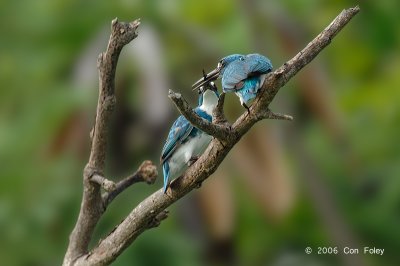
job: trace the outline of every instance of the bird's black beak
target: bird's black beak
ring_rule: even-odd
[[[203,69],[203,77],[196,82],[192,85],[192,89],[195,90],[207,83],[208,83],[215,80],[219,77],[221,68],[221,66],[222,65],[218,64],[218,67],[207,74],[206,75]]]

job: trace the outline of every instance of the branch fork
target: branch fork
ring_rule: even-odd
[[[180,93],[176,93],[171,90],[169,90],[168,96],[174,103],[180,112],[188,121],[201,130],[214,137],[223,141],[228,140],[230,133],[230,128],[224,125],[218,124],[214,124],[202,118],[196,114],[183,97]]]
[[[145,182],[148,184],[154,184],[155,181],[158,174],[156,166],[150,160],[144,161],[136,172],[126,177],[117,183],[112,190],[106,190],[107,192],[102,195],[102,200],[104,208],[106,209],[113,199],[117,197],[121,193],[133,184],[141,182]]]

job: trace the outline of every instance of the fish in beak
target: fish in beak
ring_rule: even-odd
[[[208,83],[215,80],[219,77],[221,68],[223,66],[219,62],[217,68],[206,74],[204,70],[203,71],[203,77],[196,82],[192,85],[192,89],[195,90],[207,83]]]
[[[217,94],[219,98],[219,96],[218,89],[214,82],[212,81],[208,81],[210,82],[205,83],[199,87],[196,89],[198,89],[198,93],[201,94],[205,92],[206,90],[210,90]]]

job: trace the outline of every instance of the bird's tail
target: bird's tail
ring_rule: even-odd
[[[163,168],[164,184],[164,192],[165,194],[167,190],[169,185],[169,177],[170,173],[169,170],[169,166],[168,162],[164,162],[162,166]]]

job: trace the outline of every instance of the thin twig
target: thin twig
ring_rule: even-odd
[[[110,191],[106,193],[102,196],[104,208],[106,208],[112,201],[116,197],[122,192],[129,187],[134,184],[140,182],[145,182],[148,184],[153,184],[155,181],[158,174],[156,167],[151,161],[145,160],[136,172],[129,176],[123,179],[116,184],[114,190]]]
[[[268,109],[265,119],[269,119],[284,120],[292,121],[293,120],[293,116],[285,114],[275,113],[269,110]]]
[[[116,185],[112,180],[108,180],[108,179],[100,175],[96,174],[94,174],[90,179],[90,181],[94,182],[100,185],[103,189],[107,191],[111,191],[116,189]]]
[[[196,114],[186,101],[181,94],[173,92],[174,91],[170,90],[168,96],[174,103],[178,109],[185,118],[194,125],[206,133],[215,137],[221,140],[226,140],[229,135],[229,128],[225,126],[218,124],[214,124],[202,118]]]

